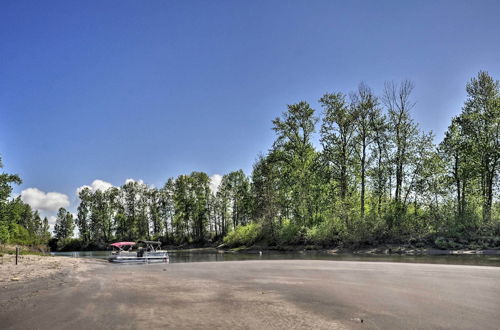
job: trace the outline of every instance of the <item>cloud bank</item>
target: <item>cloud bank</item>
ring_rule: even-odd
[[[41,211],[56,211],[62,207],[67,208],[70,204],[68,196],[64,194],[56,192],[50,192],[46,193],[36,188],[27,188],[21,192],[21,200],[30,205],[34,209]]]

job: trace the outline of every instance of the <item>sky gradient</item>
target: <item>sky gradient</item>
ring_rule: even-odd
[[[249,175],[256,156],[269,150],[274,138],[271,120],[286,110],[286,105],[305,100],[321,113],[317,100],[326,92],[351,92],[363,80],[378,94],[382,91],[384,81],[410,79],[415,83],[413,117],[425,131],[433,130],[439,142],[452,117],[460,112],[465,96],[465,83],[480,70],[487,70],[495,79],[500,79],[500,1],[124,1],[0,1],[0,152],[6,172],[19,174],[24,182],[14,190],[18,194],[29,188],[67,195],[70,209],[75,210],[75,189],[99,179],[118,186],[131,177],[160,187],[169,177],[197,170],[216,175],[242,168]]]

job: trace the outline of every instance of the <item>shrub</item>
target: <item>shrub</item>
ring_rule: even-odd
[[[15,223],[13,232],[11,233],[10,242],[16,244],[28,245],[33,243],[33,238],[30,234],[28,230],[22,226]]]
[[[10,236],[9,232],[8,227],[1,224],[0,225],[0,242],[1,244],[5,244],[9,242]]]
[[[344,226],[339,219],[334,218],[330,218],[319,224],[312,227],[313,228],[308,229],[305,236],[308,243],[311,243],[325,246],[328,245],[332,245],[338,243],[341,239],[342,232],[344,231]]]
[[[224,238],[224,243],[231,247],[240,246],[250,246],[260,239],[262,235],[262,228],[260,224],[253,222],[237,227],[235,230],[227,234]]]
[[[72,238],[60,239],[52,238],[49,242],[48,244],[50,248],[51,251],[75,251],[86,250],[90,248],[90,250],[97,250],[98,248],[94,246],[89,245],[88,247],[84,245],[82,240],[78,238]]]
[[[463,248],[462,244],[461,244],[457,242],[452,238],[437,237],[434,242],[435,246],[440,249],[447,250],[454,250]]]
[[[304,237],[307,229],[298,225],[294,223],[288,219],[285,219],[282,223],[282,225],[278,232],[278,243],[281,244],[292,244],[290,245],[302,243],[304,241]]]

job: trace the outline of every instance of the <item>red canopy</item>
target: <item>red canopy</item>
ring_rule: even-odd
[[[110,244],[112,246],[118,247],[127,246],[132,246],[136,244],[135,242],[118,242]]]

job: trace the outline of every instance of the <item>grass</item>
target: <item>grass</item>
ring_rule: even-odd
[[[39,249],[35,250],[36,249],[26,246],[19,246],[7,244],[2,244],[4,245],[0,245],[0,256],[9,255],[15,255],[16,251],[16,247],[19,247],[20,251],[19,250],[19,255],[32,255],[45,256],[49,255],[45,252],[40,251]]]

